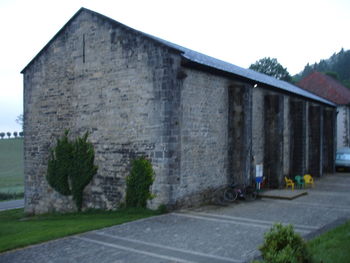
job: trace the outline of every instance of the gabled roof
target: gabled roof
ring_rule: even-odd
[[[322,73],[314,71],[310,74],[302,79],[297,85],[302,88],[311,92],[336,104],[341,105],[346,105],[350,103],[350,90],[344,86],[339,82],[331,77]]]
[[[261,73],[257,72],[253,70],[242,68],[233,64],[211,57],[189,49],[183,47],[161,39],[148,35],[148,36],[161,42],[168,46],[169,46],[182,52],[182,56],[187,59],[193,62],[206,66],[238,76],[242,77],[260,84],[264,84],[281,90],[286,92],[291,93],[333,106],[335,106],[332,102],[327,100],[307,91],[296,86],[292,84]]]
[[[136,30],[122,24],[110,18],[85,8],[81,8],[63,27],[45,46],[20,73],[22,73],[36,60],[57,37],[81,12],[88,12],[93,15],[97,16],[112,24],[125,28],[157,42],[180,53],[182,57],[194,63],[220,71],[248,80],[257,84],[267,85],[267,86],[278,89],[284,92],[290,93],[332,106],[337,106],[329,101],[305,90],[289,83],[252,70],[239,67],[230,63],[214,58],[186,48],[159,38]]]

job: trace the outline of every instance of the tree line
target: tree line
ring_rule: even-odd
[[[10,139],[12,134],[14,138],[21,137],[25,136],[24,135],[23,132],[18,132],[16,131],[12,133],[10,132],[0,132],[0,135],[1,139],[5,139],[4,138],[7,134],[8,139],[9,137]]]
[[[322,59],[317,63],[311,65],[308,63],[300,73],[293,77],[298,81],[300,80],[314,71],[322,72],[332,77],[342,83],[346,87],[350,88],[350,50],[346,50],[346,52],[343,48],[337,53],[335,52],[332,56],[327,59]]]
[[[21,137],[25,136],[24,135],[23,131],[21,132],[14,131],[13,133],[9,132],[0,132],[0,138],[3,139],[7,136],[8,138],[12,138],[11,137],[12,134],[14,138]],[[22,130],[23,128],[23,114],[19,114],[21,115],[17,116],[16,121],[21,127],[22,125]]]

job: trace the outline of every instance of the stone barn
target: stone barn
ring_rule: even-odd
[[[49,187],[45,178],[50,148],[55,145],[57,138],[63,135],[65,129],[69,129],[73,137],[90,131],[89,139],[95,147],[95,161],[100,169],[84,192],[84,208],[116,209],[125,198],[125,180],[130,170],[130,161],[137,156],[147,156],[151,161],[156,175],[152,190],[156,197],[150,203],[151,208],[163,204],[171,208],[197,205],[210,199],[214,190],[232,181],[240,183],[252,183],[255,178],[255,166],[262,163],[269,187],[283,187],[283,175],[292,176],[309,172],[318,177],[325,172],[332,172],[334,168],[334,140],[335,104],[283,81],[218,60],[130,28],[98,13],[82,8],[76,13],[23,70],[24,86],[25,211],[29,213],[41,213],[49,211],[70,211],[75,209],[71,198],[61,195]]]

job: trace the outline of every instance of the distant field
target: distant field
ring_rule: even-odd
[[[15,139],[0,139],[0,193],[22,193],[24,190],[24,183],[23,160],[23,138],[19,138]]]

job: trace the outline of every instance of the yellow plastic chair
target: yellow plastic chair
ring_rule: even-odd
[[[310,174],[306,174],[305,173],[304,178],[305,185],[311,185],[312,188],[314,185],[314,181],[311,175]]]
[[[285,176],[284,179],[285,177],[286,188],[287,190],[290,185],[292,189],[293,192],[294,190],[294,184],[293,180],[290,179]]]

